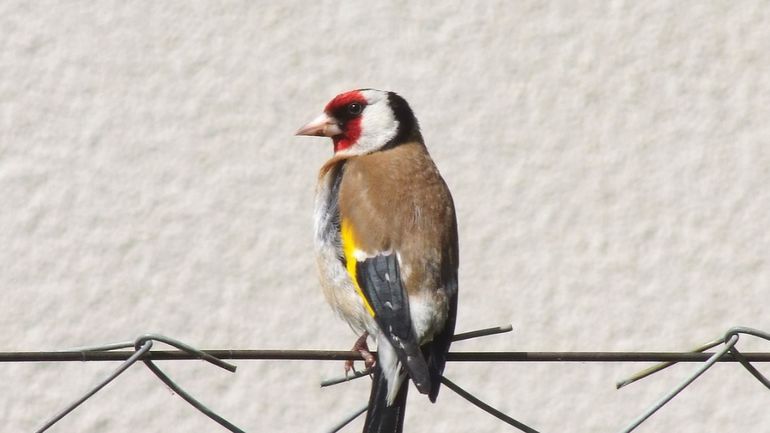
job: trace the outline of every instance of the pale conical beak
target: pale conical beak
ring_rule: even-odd
[[[342,131],[337,120],[325,113],[323,113],[315,119],[302,127],[297,131],[295,135],[318,136],[324,136],[331,137],[342,134]]]

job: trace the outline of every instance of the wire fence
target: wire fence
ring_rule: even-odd
[[[325,360],[342,361],[363,359],[360,353],[352,351],[296,350],[201,350],[169,337],[155,334],[148,334],[131,341],[92,347],[82,347],[60,351],[0,352],[0,362],[123,361],[115,371],[47,421],[35,432],[42,433],[66,416],[137,362],[141,361],[160,380],[192,406],[231,432],[240,433],[244,431],[197,400],[169,377],[154,361],[163,360],[203,360],[231,372],[236,372],[236,366],[224,360]],[[721,337],[687,352],[449,352],[447,361],[462,362],[656,362],[659,363],[617,383],[615,387],[620,388],[680,362],[700,363],[697,369],[622,429],[620,433],[629,433],[635,429],[717,362],[738,363],[770,391],[770,381],[752,364],[770,362],[770,352],[743,353],[736,346],[742,334],[770,341],[770,333],[747,327],[732,327]],[[447,378],[442,376],[441,383],[469,402],[505,423],[525,433],[539,433],[537,430],[507,415],[482,401]],[[509,326],[489,328],[454,335],[456,341],[510,332],[513,328]],[[322,388],[370,375],[368,369],[347,376],[323,381]],[[337,432],[367,410],[367,406],[359,407],[329,431]],[[164,343],[177,350],[152,350],[155,343]],[[719,347],[713,352],[705,351]]]

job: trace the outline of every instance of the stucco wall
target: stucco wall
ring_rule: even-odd
[[[317,169],[332,152],[329,142],[292,134],[338,92],[362,86],[397,90],[413,105],[433,156],[453,191],[459,214],[461,249],[459,332],[512,322],[513,334],[455,344],[455,350],[682,350],[719,336],[731,325],[742,324],[770,330],[770,7],[767,2],[541,2],[396,2],[390,6],[324,1],[241,2],[7,1],[0,5],[0,350],[43,350],[127,340],[146,332],[161,332],[203,348],[349,348],[355,336],[325,305],[316,281],[312,252],[312,198]],[[492,404],[543,432],[615,432],[696,367],[684,364],[617,392],[613,383],[647,364],[453,364],[445,374]],[[247,431],[321,432],[367,398],[368,380],[321,390],[318,381],[342,372],[340,363],[241,361],[235,376],[199,362],[162,362],[172,376],[216,411]],[[136,366],[50,430],[56,432],[225,431],[173,395],[141,366]],[[770,393],[736,365],[715,367],[641,428],[639,432],[765,432],[770,424]],[[0,364],[0,417],[3,432],[31,431],[115,368],[112,363]],[[503,425],[444,389],[436,406],[412,392],[407,420],[407,432],[507,432]],[[745,339],[742,348],[767,351],[769,346]]]

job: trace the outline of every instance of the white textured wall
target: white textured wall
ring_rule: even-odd
[[[454,193],[459,213],[462,263],[459,331],[513,322],[515,333],[456,344],[455,350],[682,350],[716,337],[735,323],[770,329],[770,5],[766,2],[565,2],[559,3],[446,1],[432,6],[402,1],[390,6],[330,1],[238,2],[32,2],[12,0],[0,3],[0,350],[45,350],[130,339],[144,332],[160,332],[206,348],[348,348],[355,337],[328,309],[317,286],[311,250],[312,196],[317,169],[331,153],[330,143],[291,135],[337,93],[362,86],[397,90],[413,104],[432,153]],[[696,367],[684,364],[618,392],[613,382],[646,365],[625,364],[455,364],[445,373],[495,406],[545,432],[615,432]],[[339,362],[242,362],[234,376],[199,362],[161,363],[189,391],[246,431],[321,431],[367,398],[367,379],[320,391],[318,380],[342,372]],[[173,395],[141,366],[136,366],[51,430],[56,432],[225,431]],[[715,367],[644,425],[639,432],[768,432],[770,393],[736,365]],[[31,431],[115,368],[113,363],[0,364],[0,423],[4,432]],[[407,432],[506,432],[504,426],[445,389],[435,406],[413,392],[407,419]],[[744,340],[742,348],[768,351],[768,345]]]

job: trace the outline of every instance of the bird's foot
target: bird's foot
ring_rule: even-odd
[[[360,353],[364,360],[365,368],[368,369],[372,367],[375,363],[375,359],[374,355],[370,352],[367,344],[368,332],[364,332],[356,341],[353,346],[351,350],[355,351]],[[346,360],[344,366],[345,372],[346,378],[352,369],[355,372],[353,360]]]

